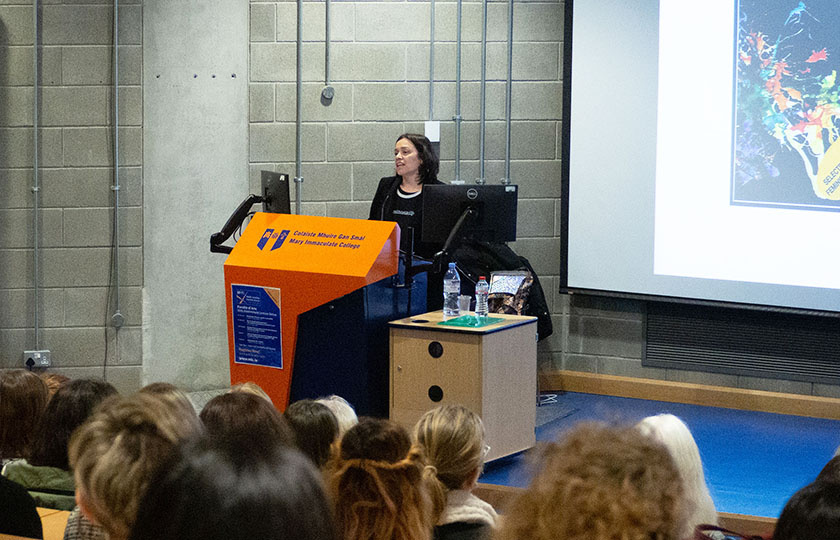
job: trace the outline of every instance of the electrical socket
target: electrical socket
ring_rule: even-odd
[[[24,351],[23,356],[23,360],[24,366],[31,369],[36,368],[46,368],[51,366],[51,356],[49,350],[33,350],[31,351]]]

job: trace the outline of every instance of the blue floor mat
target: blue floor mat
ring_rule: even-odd
[[[581,421],[594,420],[611,422],[634,423],[646,416],[663,413],[671,413],[681,418],[691,430],[699,447],[710,489],[718,511],[769,517],[777,517],[789,497],[801,487],[812,481],[840,444],[840,421],[767,413],[579,393],[562,393],[557,396],[558,404],[568,413],[537,428],[537,443],[554,440],[564,431]],[[530,476],[529,456],[527,452],[490,463],[479,481],[485,483],[521,487],[527,486]]]

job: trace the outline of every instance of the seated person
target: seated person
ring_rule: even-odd
[[[43,536],[41,519],[37,511],[36,503],[23,487],[4,477],[0,476],[0,513],[0,535],[8,535],[41,539]]]
[[[817,481],[804,487],[795,493],[786,504],[777,522],[773,536],[773,540],[835,540],[840,537],[840,483],[833,481]]]
[[[633,427],[613,427],[593,423],[574,426],[560,441],[545,447],[541,457],[541,467],[526,490],[513,503],[506,513],[498,537],[503,540],[610,540],[614,539],[683,540],[681,533],[684,528],[684,506],[682,482],[670,456],[663,446]]]
[[[97,405],[118,391],[110,384],[103,381],[83,379],[77,379],[66,382],[60,386],[48,404],[35,437],[30,458],[9,461],[3,469],[2,474],[26,488],[35,500],[38,506],[63,510],[72,510],[75,506],[75,486],[68,460],[68,448],[69,440],[74,430],[87,420]]]
[[[323,468],[331,456],[332,446],[336,441],[338,436],[338,422],[332,412],[324,405],[308,399],[303,399],[289,405],[284,413],[284,416],[291,428],[297,448],[313,461],[317,467]]]
[[[18,369],[0,372],[0,465],[4,465],[8,460],[29,457],[35,433],[47,404],[48,398],[48,390],[46,384],[35,374],[25,370]]]
[[[202,432],[202,426],[195,413],[185,414],[183,407],[175,406],[172,401],[147,393],[137,393],[128,397],[114,396],[103,402],[92,416],[71,437],[69,452],[70,463],[74,471],[77,490],[76,496],[80,509],[91,522],[102,527],[110,540],[123,540],[127,538],[135,519],[139,503],[153,476],[179,443]]]
[[[337,420],[339,429],[338,438],[342,437],[345,432],[358,423],[358,417],[352,405],[339,395],[331,395],[327,397],[317,399],[316,402],[324,405],[331,411]]]
[[[432,498],[434,505],[434,540],[461,539],[490,539],[499,518],[492,506],[472,494],[482,469],[486,452],[490,448],[485,444],[483,423],[478,415],[460,405],[445,405],[426,412],[415,426],[415,440],[423,450],[427,461]]]
[[[330,467],[329,485],[336,508],[336,520],[341,537],[347,540],[430,540],[432,527],[431,508],[427,484],[423,477],[424,465],[421,450],[413,445],[404,428],[389,420],[365,418],[347,432],[341,440],[337,454]]]
[[[296,450],[286,447],[259,448],[246,439],[239,437],[205,437],[193,444],[188,445],[166,465],[151,483],[140,505],[131,536],[135,540],[336,540],[330,504],[325,494],[320,475],[311,462]]]

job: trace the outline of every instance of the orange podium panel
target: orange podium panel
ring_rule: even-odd
[[[316,307],[395,274],[398,270],[399,227],[392,222],[267,213],[257,212],[224,263],[231,383],[254,381],[269,394],[277,407],[283,411],[288,403],[296,346],[299,315]],[[335,339],[340,336],[324,336],[324,339]]]

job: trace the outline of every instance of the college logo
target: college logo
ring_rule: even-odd
[[[277,235],[275,235],[277,239],[270,250],[273,251],[281,247],[286,239],[290,231],[288,230],[283,230]]]
[[[259,241],[257,245],[260,250],[263,249],[274,232],[274,229],[266,229]]]

